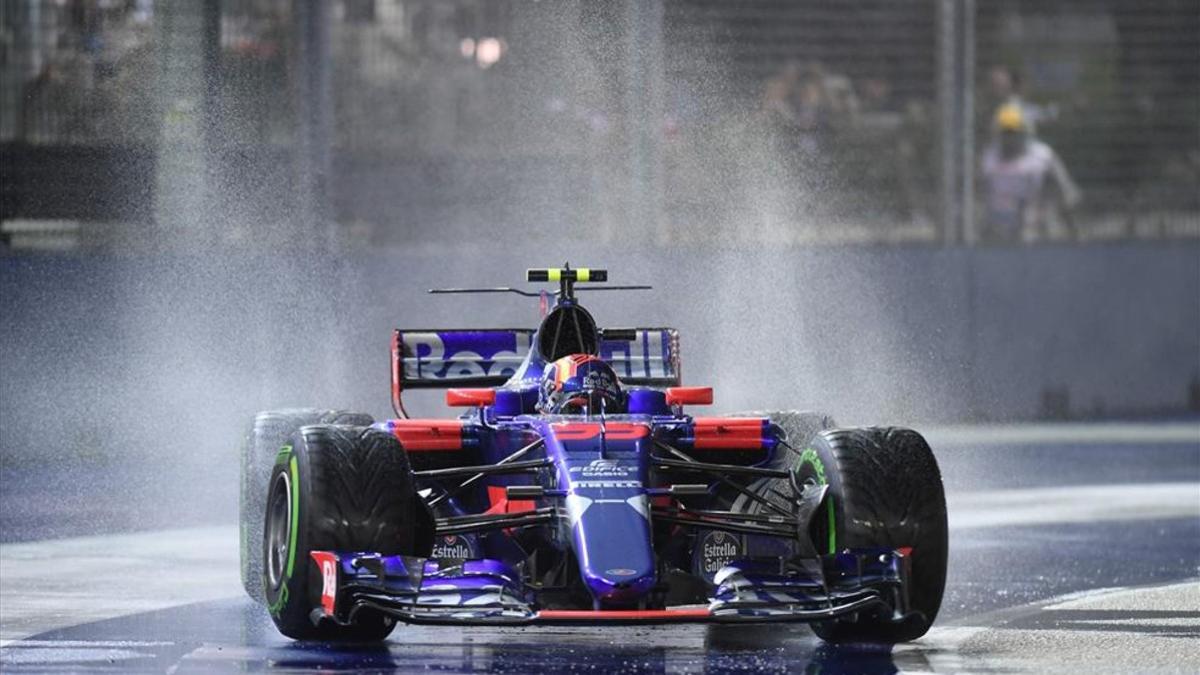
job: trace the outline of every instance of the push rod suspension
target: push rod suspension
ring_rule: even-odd
[[[731,488],[755,502],[783,516],[791,516],[791,514],[776,504],[755,493],[724,475],[717,473],[713,476],[721,483]],[[695,459],[666,443],[656,440],[655,443],[657,447],[690,464],[700,464]]]
[[[464,522],[449,519],[445,521],[439,521],[435,528],[435,535],[463,534],[500,529],[504,529],[546,524],[551,523],[555,515],[551,512],[539,512],[526,512],[518,514],[503,514],[502,516],[485,520],[475,520]]]
[[[796,537],[795,531],[789,528],[768,526],[748,523],[741,523],[718,519],[696,518],[687,518],[665,512],[654,510],[652,514],[655,521],[681,525],[691,527],[710,529],[739,533],[787,538]]]
[[[495,464],[444,468],[412,472],[414,476],[420,478],[441,478],[462,475],[478,474],[483,475],[519,473],[550,466],[549,459],[515,461],[503,464]]]
[[[797,526],[797,519],[769,514],[759,514],[743,513],[726,510],[714,510],[692,509],[681,506],[677,509],[673,508],[669,509],[672,515],[677,514],[684,517],[693,516],[698,518],[727,519],[787,526]]]
[[[447,490],[440,495],[429,502],[429,507],[433,508],[445,501],[456,496],[488,475],[484,473],[476,473],[456,487]],[[540,438],[525,446],[506,457],[498,461],[495,465],[502,465],[511,463],[519,459],[533,450],[543,445],[544,440]]]
[[[707,463],[696,461],[689,462],[662,458],[654,458],[655,464],[662,468],[671,468],[697,472],[720,474],[737,474],[761,477],[780,478],[786,478],[790,476],[786,471],[734,465]]]

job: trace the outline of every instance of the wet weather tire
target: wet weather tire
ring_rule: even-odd
[[[340,410],[304,409],[286,409],[259,413],[245,437],[241,452],[241,477],[239,507],[241,577],[244,589],[251,598],[260,603],[265,602],[262,587],[262,549],[263,525],[269,479],[278,451],[300,427],[313,424],[344,424],[368,426],[374,422],[370,415]]]
[[[897,624],[885,617],[862,612],[853,617],[813,624],[814,632],[825,641],[895,643],[916,639],[927,632],[940,609],[946,577],[947,559],[947,521],[943,486],[935,457],[923,437],[909,429],[891,427],[829,430],[818,434],[801,453],[795,468],[800,483],[829,484],[826,500],[814,516],[810,533],[819,552],[826,553],[852,548],[884,547],[892,549],[911,548],[908,592],[909,618]]]
[[[293,639],[366,642],[384,640],[396,624],[392,618],[365,608],[352,615],[353,624],[343,627],[326,618],[314,623],[315,610],[321,606],[322,575],[310,553],[317,550],[370,551],[385,555],[412,554],[416,537],[417,513],[412,474],[405,451],[392,435],[375,429],[337,425],[313,425],[298,429],[278,456],[270,477],[263,543],[263,586],[270,615],[281,633]]]
[[[909,608],[914,614],[901,624],[862,612],[855,618],[813,624],[814,631],[825,641],[894,643],[916,639],[928,631],[940,607],[946,576],[947,546],[946,506],[939,469],[928,445],[916,431],[900,428],[865,428],[857,429],[829,429],[817,432],[807,443],[793,444],[786,454],[800,484],[829,484],[827,495],[812,518],[808,535],[820,555],[852,548],[910,548]],[[787,512],[796,499],[789,479],[764,479],[747,486],[758,498],[738,497],[731,509],[755,515],[774,513],[764,500]]]

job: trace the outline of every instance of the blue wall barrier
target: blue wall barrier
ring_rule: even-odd
[[[30,456],[148,455],[180,442],[200,455],[230,456],[244,426],[258,409],[303,405],[337,405],[388,415],[388,341],[391,327],[535,326],[537,302],[515,296],[429,296],[423,291],[432,286],[523,285],[523,268],[570,262],[609,268],[612,283],[654,283],[654,292],[592,294],[584,299],[602,326],[673,325],[681,329],[685,383],[714,385],[719,409],[819,408],[850,424],[1032,419],[1052,412],[1082,417],[1184,412],[1200,374],[1200,242],[1157,242],[980,250],[864,247],[770,251],[654,250],[568,245],[549,253],[479,246],[367,252],[327,261],[298,254],[181,256],[7,257],[0,260],[0,451],[7,462]],[[413,413],[449,416],[434,394],[411,399]]]

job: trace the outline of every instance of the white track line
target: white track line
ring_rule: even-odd
[[[956,444],[1089,444],[1093,443],[1112,444],[1179,443],[1196,445],[1200,451],[1200,422],[1175,422],[1154,424],[1124,423],[1059,423],[975,425],[930,427],[921,431],[934,448],[943,443]]]
[[[233,597],[242,593],[239,572],[237,527],[228,526],[74,538],[0,545],[0,645],[38,633],[58,628],[202,601]]]
[[[907,672],[974,672],[1103,673],[1200,672],[1200,653],[1193,641],[1173,635],[1200,631],[1200,579],[1169,584],[1138,587],[1105,588],[1068,594],[963,620],[969,625],[936,626],[919,641],[895,647],[895,664],[916,663],[917,667],[903,669]]]
[[[1200,482],[1099,485],[988,491],[951,494],[947,496],[947,509],[951,530],[1022,525],[1156,519],[1191,517],[1200,518]]]

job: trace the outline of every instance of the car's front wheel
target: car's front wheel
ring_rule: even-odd
[[[241,452],[241,480],[239,502],[241,578],[246,593],[258,603],[265,602],[262,590],[262,548],[263,526],[269,478],[281,448],[301,426],[315,424],[339,424],[369,426],[374,422],[369,415],[341,410],[306,409],[298,408],[260,412],[255,418],[245,437]]]
[[[829,485],[824,499],[811,519],[807,534],[819,555],[857,548],[909,549],[908,603],[911,614],[901,623],[892,622],[890,617],[861,612],[852,617],[813,624],[814,631],[827,642],[852,641],[894,643],[916,639],[928,631],[940,608],[947,568],[947,524],[944,494],[938,466],[929,446],[915,430],[892,428],[825,429],[787,448],[797,485]],[[747,487],[757,498],[741,495],[733,504],[732,510],[758,516],[793,508],[797,498],[792,481],[783,477],[758,480]]]
[[[395,437],[376,429],[353,426],[315,425],[300,428],[280,451],[270,476],[262,543],[262,584],[269,612],[279,631],[290,638],[305,640],[374,641],[386,639],[396,624],[392,618],[366,609],[356,612],[353,625],[341,626],[327,619],[314,621],[314,610],[321,606],[323,577],[311,555],[312,550],[369,551],[389,555],[414,553],[418,522],[412,475],[405,452]]]
[[[845,618],[813,624],[816,635],[829,642],[857,641],[891,643],[909,641],[925,635],[939,612],[946,578],[948,542],[947,518],[943,486],[934,454],[922,436],[913,430],[895,427],[828,430],[816,435],[801,453],[795,468],[799,484],[828,484],[826,499],[813,518],[809,533],[820,552],[830,553],[845,549],[874,548],[905,549],[909,558],[908,601],[909,616],[902,622],[864,612]]]

